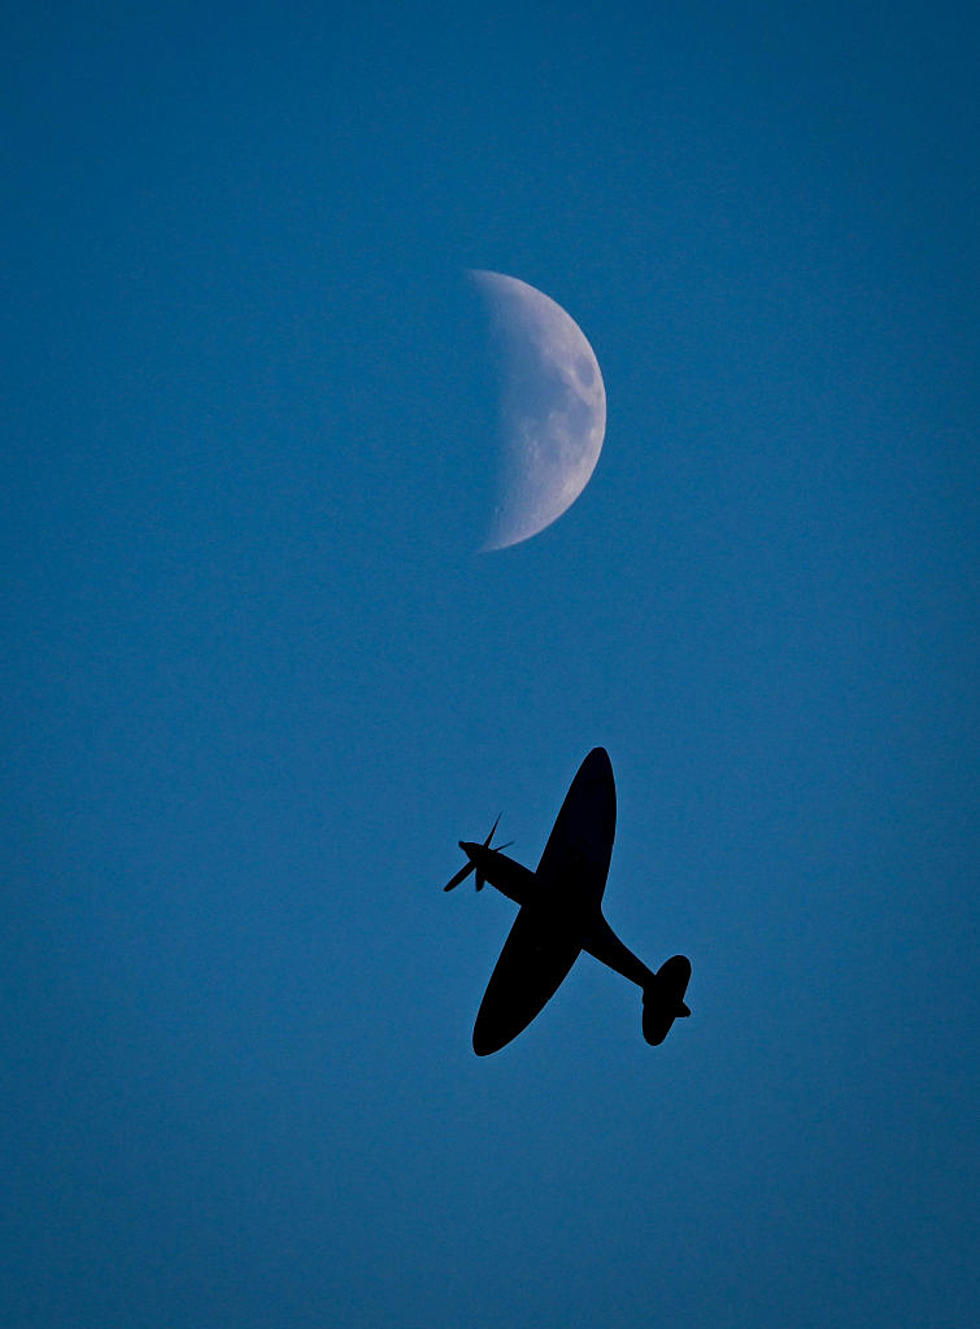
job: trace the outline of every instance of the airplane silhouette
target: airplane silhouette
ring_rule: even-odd
[[[522,1032],[554,995],[582,949],[639,986],[642,991],[642,1031],[647,1042],[657,1046],[665,1040],[675,1018],[691,1015],[683,999],[691,974],[691,962],[683,955],[672,956],[655,974],[621,943],[600,909],[615,835],[616,803],[613,773],[607,751],[598,746],[585,757],[566,795],[536,871],[524,867],[491,844],[500,816],[483,843],[459,841],[468,861],[443,889],[450,891],[475,872],[477,892],[488,882],[521,907],[494,969],[478,1013],[473,1034],[473,1049],[480,1057],[497,1051]]]

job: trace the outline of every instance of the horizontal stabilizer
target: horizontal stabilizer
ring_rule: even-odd
[[[665,962],[658,971],[653,982],[643,990],[643,1032],[645,1040],[652,1045],[659,1045],[664,1041],[675,1019],[690,1016],[690,1009],[683,1000],[691,974],[691,964],[687,957],[678,955]]]

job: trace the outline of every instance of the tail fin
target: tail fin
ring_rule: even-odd
[[[645,1040],[652,1045],[659,1045],[664,1041],[675,1019],[690,1016],[690,1010],[683,1000],[691,974],[691,964],[687,956],[677,955],[667,960],[657,972],[652,983],[643,990],[643,1009],[642,1026]]]

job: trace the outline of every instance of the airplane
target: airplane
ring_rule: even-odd
[[[596,747],[585,757],[569,789],[535,872],[501,852],[510,845],[491,847],[500,816],[483,842],[458,842],[468,860],[443,889],[449,892],[474,872],[478,892],[487,882],[521,907],[490,979],[475,1022],[472,1047],[479,1057],[499,1051],[529,1025],[553,996],[583,949],[642,989],[642,1032],[649,1045],[662,1044],[675,1019],[691,1015],[684,999],[692,968],[688,957],[675,954],[654,973],[621,942],[604,917],[601,906],[615,834],[616,798],[611,762],[605,748]]]

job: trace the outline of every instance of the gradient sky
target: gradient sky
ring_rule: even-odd
[[[249,1329],[656,1325],[967,1329],[977,1311],[977,395],[977,16],[967,3],[663,4],[131,4],[5,6],[2,165],[3,587],[3,1216],[0,1299],[8,1329]],[[690,954],[692,1013],[658,1050],[642,1042],[638,991],[585,956],[532,1028],[495,1058],[472,1055],[471,1024],[514,908],[495,892],[442,894],[463,837],[483,837],[498,811],[516,857],[535,863],[578,761],[597,743],[611,752],[620,818],[605,906],[611,922],[647,963]],[[499,270],[534,284],[569,310],[594,345],[609,394],[606,445],[591,484],[563,519],[526,545],[482,556],[497,386],[467,268]]]

